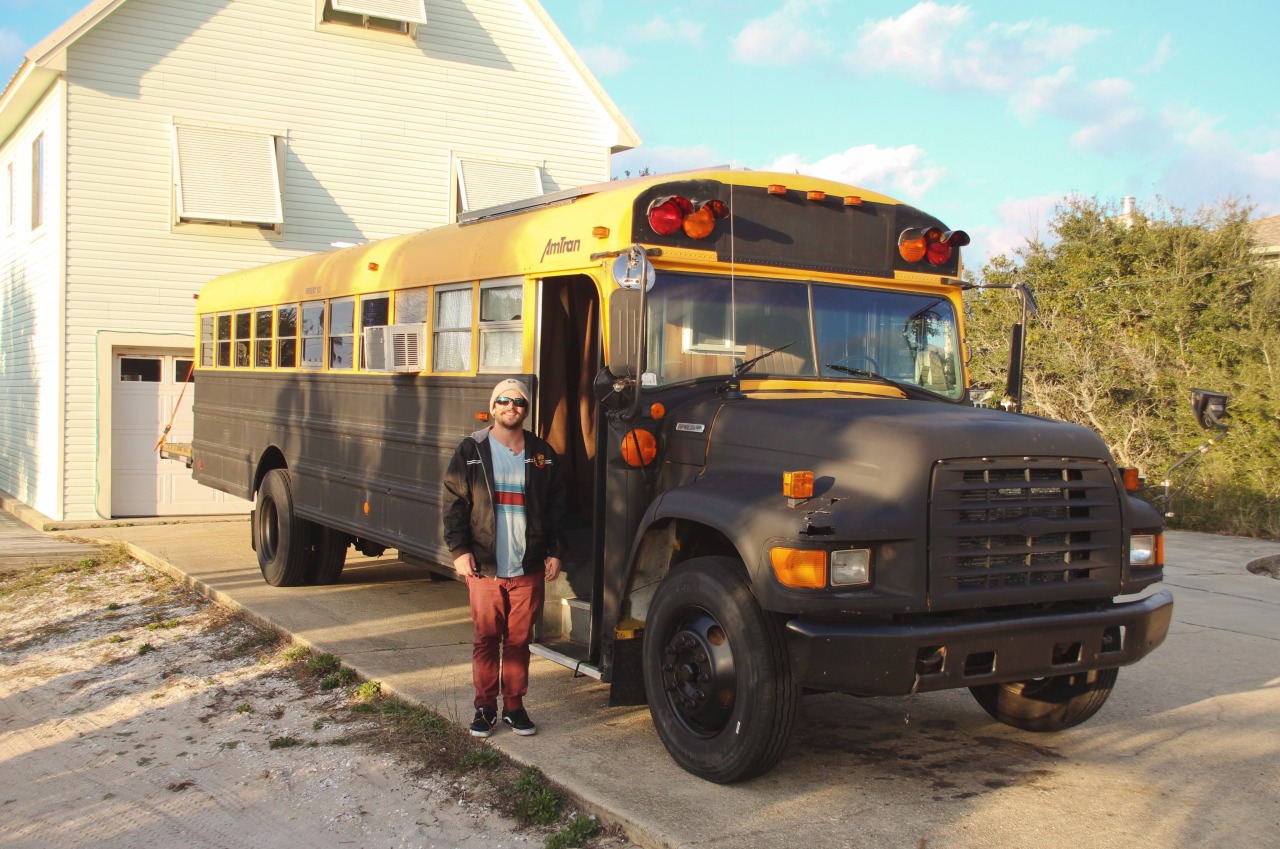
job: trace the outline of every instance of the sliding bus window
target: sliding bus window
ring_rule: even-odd
[[[298,364],[297,360],[298,312],[298,304],[278,306],[276,313],[277,364],[279,368],[295,368]]]
[[[359,359],[361,370],[367,369],[366,356],[364,348],[364,328],[383,326],[389,325],[390,305],[389,295],[385,293],[363,295],[360,300],[360,321],[357,335],[361,338],[361,346]]]
[[[335,370],[351,370],[354,364],[354,332],[355,302],[353,298],[331,300],[329,307],[329,322],[328,345],[329,355],[328,368]]]
[[[251,358],[251,331],[252,313],[247,310],[236,312],[234,318],[235,344],[234,348],[235,354],[234,366],[238,368],[246,368],[250,366]]]
[[[480,335],[479,370],[506,372],[520,369],[522,357],[522,325],[523,289],[522,281],[504,281],[483,284],[480,293]]]
[[[426,287],[403,290],[395,292],[394,316],[396,324],[426,324],[430,310],[430,289]]]
[[[257,309],[254,314],[254,365],[258,368],[271,368],[273,340],[272,335],[273,311],[271,307]]]
[[[324,363],[324,326],[325,304],[322,300],[302,304],[301,313],[301,330],[302,352],[301,366],[307,368],[322,368]]]
[[[232,333],[232,317],[230,313],[222,313],[217,316],[217,366],[222,367],[229,367],[231,363]]]
[[[433,352],[433,367],[436,372],[465,372],[470,370],[471,362],[472,318],[472,289],[468,287],[436,290],[435,326]]]
[[[214,352],[215,348],[214,333],[214,324],[215,318],[212,314],[202,315],[200,319],[201,334],[200,355],[200,363],[202,367],[212,367],[214,363]]]

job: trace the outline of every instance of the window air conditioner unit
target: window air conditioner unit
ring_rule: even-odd
[[[402,373],[419,373],[425,368],[424,353],[425,324],[404,324],[367,327],[363,330],[366,368],[373,371],[384,371]]]

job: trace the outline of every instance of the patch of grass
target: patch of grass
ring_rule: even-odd
[[[589,841],[600,833],[600,826],[595,820],[588,817],[575,816],[559,831],[548,838],[544,845],[546,849],[575,849],[586,846]]]
[[[320,690],[332,690],[353,685],[358,677],[357,673],[352,668],[340,666],[336,671],[321,678],[319,684]]]
[[[368,681],[359,685],[355,690],[354,697],[358,702],[369,702],[374,701],[381,697],[381,686],[380,682],[372,681]]]
[[[465,753],[459,760],[458,769],[462,772],[470,772],[478,769],[493,770],[503,765],[504,761],[501,755],[494,749],[487,747],[479,747]]]
[[[116,611],[121,609],[121,604],[114,602],[108,604],[106,609],[109,611]]]
[[[300,745],[300,741],[291,736],[285,736],[274,738],[269,741],[269,748],[273,750],[278,749],[294,747]]]
[[[279,644],[281,637],[278,631],[272,630],[261,630],[235,644],[232,650],[233,655],[240,656],[265,649],[272,648]]]
[[[144,643],[139,645],[135,653],[140,656],[145,655],[155,650],[155,647],[149,643]]]
[[[322,653],[309,658],[306,665],[308,672],[318,677],[322,677],[336,673],[341,668],[341,664],[338,658],[334,655],[330,653]]]
[[[245,714],[252,713],[253,709],[251,705],[244,703],[235,708],[235,712],[239,714]]]
[[[162,621],[157,621],[149,623],[145,626],[147,630],[171,629],[176,627],[180,624],[178,619],[174,618],[172,618]]]
[[[121,643],[127,641],[128,638],[118,634],[114,634],[107,639],[107,642],[115,644]]]
[[[515,785],[516,794],[513,812],[522,822],[545,826],[554,823],[560,816],[562,798],[546,782],[541,772],[535,767],[529,766],[522,769]]]
[[[286,661],[295,662],[307,658],[310,654],[310,649],[304,646],[297,645],[291,647],[284,652],[283,656]]]

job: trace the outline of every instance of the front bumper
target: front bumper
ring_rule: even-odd
[[[1160,645],[1167,634],[1173,611],[1173,597],[1166,589],[1137,601],[1103,604],[1066,610],[978,616],[923,617],[906,622],[853,623],[796,619],[787,625],[787,639],[793,674],[799,684],[807,688],[864,695],[897,695],[1047,677],[1133,664]]]

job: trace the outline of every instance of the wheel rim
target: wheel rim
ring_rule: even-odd
[[[695,609],[683,616],[663,646],[662,677],[666,699],[674,715],[689,732],[701,737],[710,737],[722,730],[731,716],[736,696],[736,673],[732,650],[724,630],[715,617],[705,610]]]

